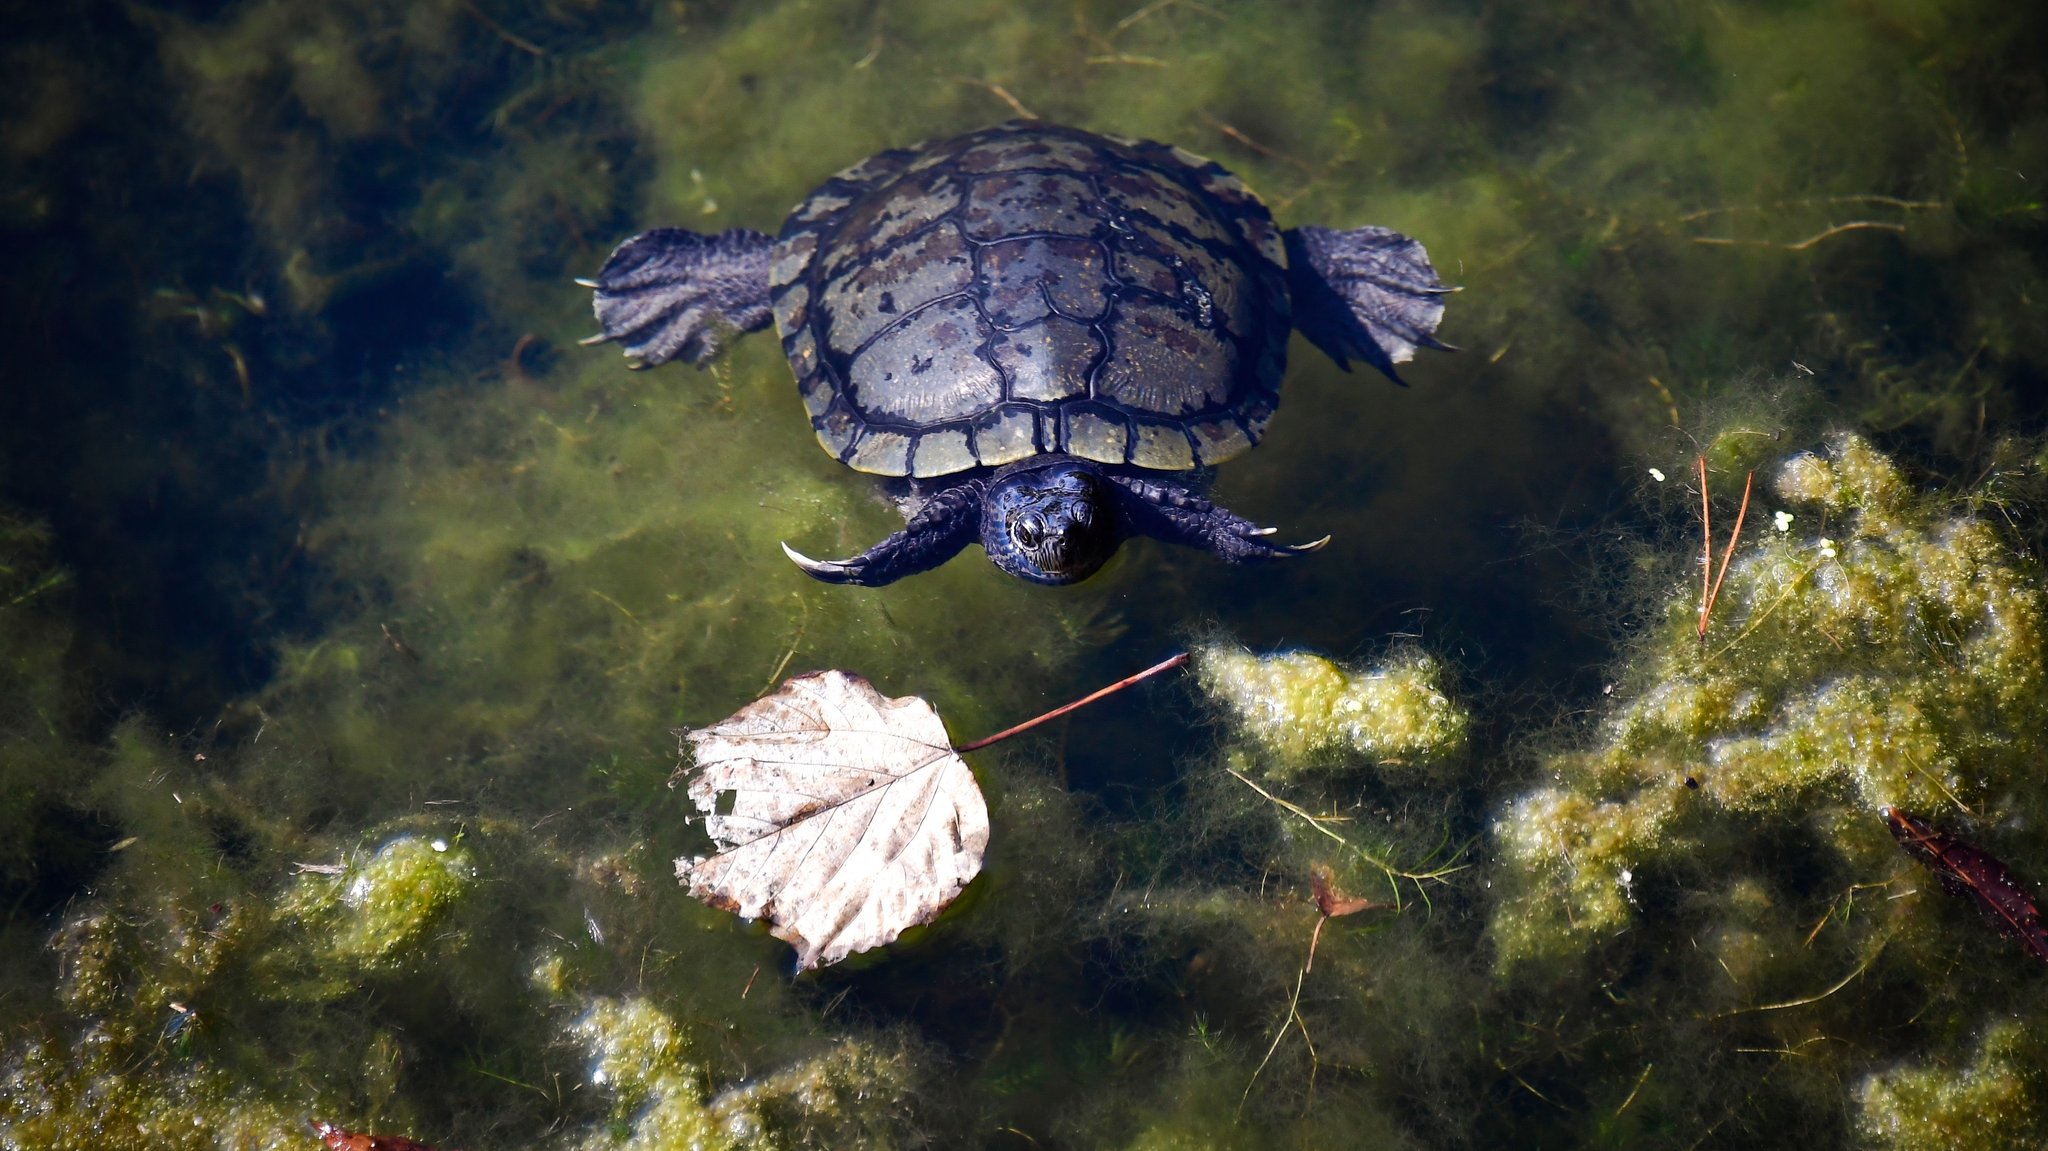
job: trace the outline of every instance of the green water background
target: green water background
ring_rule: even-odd
[[[1755,804],[1683,866],[1645,869],[1642,913],[1596,943],[1544,924],[1490,830],[1531,787],[1578,779],[1565,757],[1660,675],[1696,575],[1695,450],[1708,450],[1723,524],[1746,470],[1860,429],[1943,502],[1898,504],[1893,531],[1928,533],[1963,511],[1989,525],[2020,596],[2036,594],[2048,248],[2045,19],[2009,3],[1719,4],[594,4],[345,2],[75,7],[10,16],[0,221],[8,231],[0,424],[0,674],[3,1146],[305,1147],[307,1115],[459,1147],[658,1145],[695,1122],[729,1143],[836,1146],[1937,1146],[1944,1134],[1887,1123],[1880,1081],[1978,1146],[2035,1146],[2048,1132],[2044,972],[1967,912],[1923,895],[1893,949],[1799,940],[1851,886],[1911,879],[1881,836],[1815,824],[1813,793]],[[615,241],[648,224],[769,229],[822,177],[875,151],[1024,114],[1184,145],[1243,175],[1286,224],[1389,225],[1422,239],[1456,295],[1442,334],[1463,349],[1409,367],[1410,389],[1338,371],[1300,342],[1269,437],[1216,480],[1224,503],[1302,538],[1335,537],[1312,561],[1253,571],[1142,544],[1079,589],[1024,588],[973,557],[876,593],[811,584],[775,545],[842,555],[891,529],[893,512],[815,446],[773,340],[745,339],[714,369],[629,373],[609,350],[586,350],[588,276]],[[950,917],[883,957],[792,981],[785,946],[681,896],[669,860],[704,848],[673,791],[674,727],[718,719],[792,670],[840,665],[933,701],[964,740],[1141,667],[1202,633],[1371,661],[1399,641],[1437,654],[1475,722],[1463,756],[1426,774],[1326,763],[1289,793],[1396,860],[1465,863],[1393,916],[1331,923],[1287,1025],[1313,915],[1306,869],[1341,853],[1221,771],[1258,761],[1184,688],[1151,688],[975,761],[996,819],[989,872]],[[1986,671],[2013,698],[1958,723],[1951,750],[2010,734],[1964,825],[2023,872],[2048,877],[2036,671]],[[1743,968],[1710,944],[1739,927],[1793,966]],[[1719,1015],[1800,998],[1856,973],[1818,1007]],[[1864,669],[1816,656],[1810,684]],[[607,1056],[640,1068],[592,1081]]]

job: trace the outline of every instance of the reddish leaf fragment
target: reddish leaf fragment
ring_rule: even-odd
[[[1953,894],[1970,897],[2001,932],[2016,939],[2036,958],[2048,963],[2048,933],[2031,894],[2003,862],[1980,849],[1937,830],[1920,817],[1889,806],[1882,813],[1893,836],[1906,852],[1934,872],[1944,887]]]
[[[1337,891],[1333,885],[1334,874],[1326,864],[1314,864],[1310,871],[1312,893],[1320,914],[1313,932],[1304,969],[1304,974],[1311,970],[1323,925],[1331,918],[1345,916],[1366,910],[1395,906],[1366,899],[1351,898]]]
[[[330,1151],[436,1151],[432,1147],[401,1136],[358,1134],[343,1130],[323,1121],[313,1120],[312,1126],[316,1134]]]
[[[1352,898],[1337,892],[1333,886],[1333,873],[1329,867],[1319,864],[1312,867],[1310,874],[1313,896],[1321,914],[1326,917],[1342,917],[1362,911],[1392,906],[1387,904],[1367,899]]]

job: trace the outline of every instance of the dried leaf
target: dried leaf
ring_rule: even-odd
[[[857,674],[834,670],[799,676],[715,726],[688,731],[698,768],[687,789],[720,852],[707,858],[677,860],[677,874],[695,898],[745,917],[769,919],[774,934],[796,946],[800,969],[813,969],[895,940],[904,929],[933,920],[979,871],[989,836],[988,811],[971,771],[955,751],[936,712],[920,697],[887,698]]]
[[[2048,963],[2048,930],[2031,895],[2005,864],[1981,849],[1939,831],[1920,817],[1894,807],[1886,807],[1882,813],[1895,839],[1905,851],[1933,871],[1945,889],[1955,895],[1970,898],[1999,931],[2018,940],[2029,953]]]

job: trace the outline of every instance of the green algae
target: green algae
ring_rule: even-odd
[[[303,875],[285,899],[285,915],[326,937],[336,961],[363,967],[387,965],[421,949],[426,940],[445,923],[451,910],[475,888],[476,867],[468,852],[443,840],[403,836],[384,845],[370,858],[338,877]]]
[[[1232,645],[1213,643],[1195,648],[1192,668],[1202,690],[1225,708],[1234,726],[1273,754],[1265,772],[1283,778],[1315,758],[1346,750],[1382,768],[1426,767],[1443,763],[1463,748],[1470,717],[1441,690],[1438,662],[1417,650],[1400,653],[1366,670],[1350,671],[1312,653],[1295,652],[1258,656]]]
[[[2048,1085],[2044,1085],[2044,1055],[2038,1034],[2018,1021],[2008,1020],[1993,1024],[1982,1038],[1969,1065],[1958,1067],[1905,1066],[1872,1075],[1858,1089],[1859,1124],[1872,1145],[1906,1151],[1944,1147],[2019,1148],[2038,1146],[2048,1135]]]
[[[688,1043],[672,1019],[644,999],[599,999],[593,1002],[569,1029],[572,1036],[587,1047],[593,1059],[590,1081],[614,1095],[614,1124],[579,1145],[585,1148],[654,1151],[669,1148],[889,1147],[908,1136],[910,1081],[903,1056],[848,1039],[752,1083],[709,1097],[703,1070],[688,1059]]]
[[[1852,434],[1826,452],[1792,455],[1767,476],[1765,491],[1797,509],[1753,536],[1730,565],[1706,637],[1696,638],[1700,594],[1690,589],[1669,600],[1651,650],[1625,683],[1597,748],[1557,758],[1551,769],[1564,783],[1524,795],[1505,812],[1498,831],[1503,851],[1517,865],[1513,889],[1495,922],[1503,963],[1579,950],[1631,923],[1634,875],[1682,861],[1745,816],[1806,824],[1848,863],[1868,867],[1886,857],[1877,814],[1886,805],[1917,811],[1961,810],[1990,826],[2024,818],[2043,802],[2032,746],[2014,736],[2048,723],[2048,673],[2043,667],[2044,601],[2037,573],[1985,522],[1911,490],[1893,462]]]
[[[1826,1136],[1884,1146],[2009,1146],[2030,1138],[2040,1097],[2027,1062],[2011,1065],[1998,1020],[2033,997],[1996,974],[1945,982],[1939,974],[1961,948],[1995,973],[2024,960],[1896,851],[1880,813],[1891,805],[1924,814],[2010,862],[2021,876],[2040,875],[2045,859],[2025,831],[2045,810],[2033,733],[2048,710],[2042,627],[2048,602],[2034,560],[1972,509],[1968,494],[1923,491],[1863,437],[1844,433],[1819,450],[1766,462],[1749,514],[1771,516],[1735,549],[1703,639],[1699,634],[1701,587],[1682,577],[1668,585],[1654,623],[1635,642],[1610,706],[1582,746],[1544,759],[1541,785],[1501,805],[1493,831],[1500,854],[1490,928],[1497,967],[1512,986],[1534,979],[1584,987],[1628,1008],[1631,1052],[1645,1075],[1704,1072],[1680,1036],[1701,1027],[1735,1048],[1792,1052],[1822,1041],[1875,1061],[1885,1045],[1865,1013],[1913,1001],[1946,1069],[1873,1071],[1855,1095],[1854,1130]],[[1762,1068],[1741,1079],[1739,1112],[1810,1116],[1833,1089],[1827,1080]],[[1637,1123],[1672,1123],[1689,1105],[1661,1090],[1637,1102]],[[1987,1121],[1964,1134],[1953,1121],[1965,1096],[1983,1104]],[[1695,1013],[1698,1023],[1648,1023],[1662,1011]]]

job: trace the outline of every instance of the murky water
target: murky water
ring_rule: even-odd
[[[2042,574],[2048,144],[2043,17],[2014,4],[938,3],[339,2],[70,8],[11,19],[0,190],[7,381],[0,396],[1,1147],[317,1147],[309,1118],[447,1147],[2036,1146],[2048,1140],[2048,972],[1895,846],[1878,809],[1906,807],[2009,864],[2023,892],[2048,879]],[[1326,550],[1280,567],[1243,568],[1144,542],[1074,589],[1025,587],[970,554],[884,590],[824,587],[791,567],[777,543],[843,556],[896,526],[869,483],[819,451],[774,339],[748,337],[712,367],[630,372],[591,332],[585,277],[641,227],[769,229],[822,178],[874,152],[1023,115],[1183,145],[1242,175],[1285,226],[1386,224],[1421,239],[1458,296],[1404,389],[1294,343],[1281,408],[1259,448],[1214,478],[1222,503]],[[964,741],[1091,690],[1192,643],[1321,652],[1364,675],[1430,658],[1463,738],[1417,759],[1331,738],[1300,762],[1185,681],[1150,685],[972,759],[993,814],[988,870],[941,922],[837,969],[793,977],[789,946],[682,895],[671,862],[706,847],[671,776],[677,727],[716,721],[795,671],[840,666],[933,702]],[[1742,509],[1728,576],[1699,639],[1702,459],[1718,555]],[[1331,697],[1286,680],[1256,701],[1306,730],[1331,721]],[[1341,892],[1401,903],[1319,923],[1309,877],[1326,865]]]

